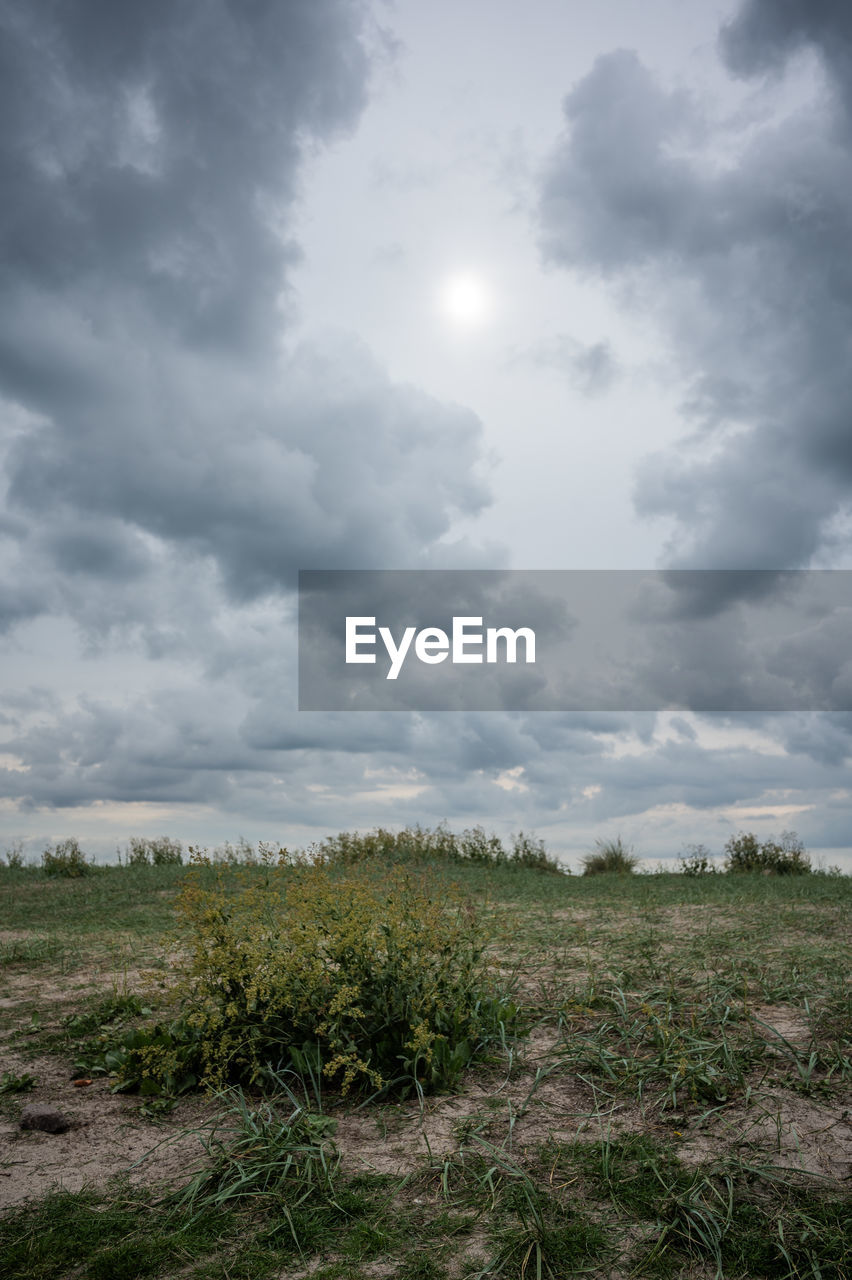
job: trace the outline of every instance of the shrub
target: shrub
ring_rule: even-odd
[[[384,862],[396,864],[422,864],[432,862],[460,862],[466,860],[491,863],[507,860],[500,841],[495,837],[488,838],[482,828],[474,828],[457,837],[443,823],[433,830],[416,826],[396,832],[381,828],[365,834],[344,832],[323,841],[314,849],[315,858],[330,864],[348,866],[369,862]]]
[[[500,839],[494,834],[487,836],[483,827],[478,825],[470,829],[466,829],[457,837],[448,832],[446,833],[448,840],[447,852],[453,861],[467,861],[482,865],[505,865],[508,860],[507,855]]]
[[[725,846],[726,857],[725,870],[730,873],[759,872],[778,875],[807,874],[811,872],[810,858],[797,834],[791,831],[782,833],[780,843],[771,838],[761,843],[755,834],[741,832],[729,838]]]
[[[716,868],[709,850],[704,844],[695,844],[686,846],[686,851],[678,860],[682,874],[689,876],[697,876],[707,874],[715,874]]]
[[[605,841],[599,839],[595,843],[595,851],[588,854],[583,858],[583,875],[608,874],[633,874],[638,863],[638,859],[631,850],[625,847],[619,835],[616,839]]]
[[[515,865],[558,874],[566,874],[567,870],[560,865],[554,858],[547,854],[544,842],[527,836],[522,831],[512,837],[512,849],[511,862]]]
[[[259,860],[251,843],[240,835],[235,846],[227,841],[214,849],[211,860],[215,863],[224,863],[230,866],[254,866],[258,865]],[[261,843],[260,847],[261,854],[266,847]]]
[[[62,876],[71,878],[80,877],[92,872],[93,864],[86,859],[76,839],[70,838],[56,844],[53,849],[47,847],[42,855],[42,866],[47,876]]]
[[[131,837],[129,841],[126,857],[127,857],[127,865],[150,865],[151,861],[147,840],[143,838]]]
[[[268,866],[260,874],[219,868],[214,884],[209,882],[210,859],[199,860],[182,887],[176,904],[185,952],[172,993],[181,1015],[169,1033],[155,1027],[147,1044],[137,1041],[121,1072],[126,1080],[140,1074],[154,1080],[186,1078],[189,1072],[217,1088],[226,1083],[254,1083],[275,1068],[302,1070],[306,1061],[320,1062],[323,1076],[345,1093],[351,1089],[440,1088],[452,1085],[474,1056],[490,1042],[501,1037],[517,1012],[506,996],[495,991],[484,955],[484,940],[471,906],[456,893],[402,868],[392,868],[378,881],[362,867],[349,868],[343,878],[327,863]]]
[[[472,863],[488,866],[522,866],[550,872],[565,872],[561,865],[546,853],[544,843],[520,833],[512,837],[512,853],[508,854],[497,834],[487,835],[483,827],[478,825],[456,834],[443,823],[432,829],[413,826],[396,833],[380,828],[366,834],[342,833],[321,842],[314,851],[315,857],[330,864],[346,866],[369,862],[422,865],[428,863]]]
[[[181,843],[166,836],[153,838],[146,838],[130,837],[127,855],[127,865],[182,865],[182,847]]]
[[[0,857],[0,865],[5,865],[11,869],[21,869],[24,865],[23,846],[23,842],[19,840],[6,847],[5,858]]]

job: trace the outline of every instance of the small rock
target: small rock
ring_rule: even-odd
[[[71,1126],[71,1120],[61,1112],[48,1105],[42,1104],[29,1104],[22,1109],[20,1124],[21,1129],[36,1130],[53,1134],[65,1133]]]

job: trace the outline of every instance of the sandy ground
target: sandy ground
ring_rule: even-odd
[[[71,1192],[125,1173],[133,1185],[176,1185],[186,1180],[204,1157],[199,1135],[180,1131],[204,1124],[217,1108],[206,1099],[194,1099],[181,1105],[180,1112],[157,1124],[138,1116],[138,1100],[110,1093],[109,1080],[95,1078],[90,1087],[74,1088],[68,1072],[56,1058],[27,1059],[4,1050],[2,1056],[3,1070],[34,1075],[39,1082],[35,1090],[5,1098],[4,1114],[0,1119],[0,1208],[43,1196],[49,1189],[60,1187]],[[63,1134],[52,1134],[22,1130],[12,1113],[33,1102],[50,1104],[69,1118],[72,1127]]]
[[[432,1099],[339,1112],[336,1139],[347,1172],[369,1171],[401,1177],[425,1166],[439,1167],[473,1132],[515,1158],[551,1139],[567,1143],[642,1132],[673,1135],[672,1122],[659,1115],[650,1097],[644,1106],[598,1094],[558,1063],[559,1040],[554,1028],[539,1027],[517,1051],[513,1071],[490,1069],[472,1073],[459,1095]],[[205,1156],[199,1134],[221,1110],[222,1102],[202,1096],[183,1100],[175,1112],[158,1123],[140,1116],[138,1099],[110,1093],[109,1080],[96,1078],[90,1086],[78,1088],[72,1084],[69,1065],[56,1056],[29,1059],[11,1047],[11,1031],[0,1034],[0,1070],[34,1075],[39,1083],[33,1091],[0,1097],[0,1207],[14,1206],[58,1186],[73,1191],[125,1174],[134,1185],[176,1186],[186,1182]],[[839,1104],[763,1087],[749,1107],[737,1102],[711,1115],[700,1127],[684,1125],[679,1153],[685,1165],[696,1165],[732,1152],[748,1162],[819,1175],[846,1186],[852,1170],[852,1096]],[[14,973],[0,994],[0,1005],[7,1011],[39,1004],[58,1018],[92,990],[138,989],[136,970],[123,970],[118,978],[104,971],[58,976],[36,970],[30,974]],[[768,1041],[806,1047],[810,1032],[796,1008],[775,1005],[754,1010]],[[52,1104],[73,1122],[68,1132],[56,1135],[20,1130],[20,1108],[31,1102]]]

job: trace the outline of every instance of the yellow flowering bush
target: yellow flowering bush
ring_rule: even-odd
[[[256,1083],[267,1071],[319,1062],[324,1077],[342,1092],[412,1087],[431,1089],[450,1086],[481,1048],[502,1036],[517,1012],[508,998],[495,991],[484,954],[485,941],[470,903],[426,873],[399,867],[386,868],[379,877],[364,866],[339,870],[323,862],[291,866],[283,854],[279,864],[258,870],[210,869],[198,858],[177,898],[182,957],[170,996],[179,1004],[182,1035],[156,1033],[137,1046],[123,1069],[125,1078],[167,1079],[188,1073],[217,1087],[229,1082]]]

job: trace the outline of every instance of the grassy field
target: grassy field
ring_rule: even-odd
[[[109,1053],[154,1017],[177,958],[159,945],[172,923],[181,866],[107,868],[75,879],[49,878],[38,868],[0,869],[0,1121],[5,1139],[0,1173],[0,1273],[11,1278],[109,1277],[281,1278],[435,1280],[445,1277],[806,1277],[835,1280],[851,1275],[849,1230],[852,1064],[848,943],[852,878],[816,875],[641,875],[559,876],[521,867],[460,865],[434,871],[469,894],[485,924],[494,970],[520,1010],[514,1027],[447,1094],[347,1099],[289,1075],[278,1090],[188,1091],[176,1099],[113,1093]],[[65,1134],[26,1133],[17,1126],[22,1106],[34,1101],[54,1103],[75,1122]]]

